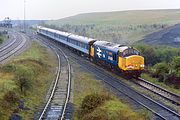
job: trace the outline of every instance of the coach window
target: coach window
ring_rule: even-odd
[[[70,43],[74,44],[73,43],[73,40],[71,39],[70,38]]]
[[[71,39],[71,40],[72,45],[74,41]]]

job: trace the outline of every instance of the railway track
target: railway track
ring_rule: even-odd
[[[27,41],[25,37],[22,35],[18,33],[15,33],[18,35],[14,35],[13,40],[7,43],[0,48],[0,63],[4,62],[5,60],[12,56],[17,52],[25,45]]]
[[[180,115],[173,110],[160,103],[156,101],[155,101],[147,96],[136,91],[127,85],[123,83],[120,79],[121,78],[116,78],[110,74],[106,73],[100,68],[94,65],[91,65],[91,63],[83,58],[71,53],[71,52],[72,51],[68,52],[67,48],[63,48],[66,49],[65,53],[75,62],[82,66],[85,69],[90,72],[94,74],[105,83],[115,90],[117,92],[123,96],[125,96],[131,100],[129,101],[135,101],[133,102],[139,105],[137,106],[141,106],[148,109],[150,111],[155,114],[155,119],[172,120],[180,120]],[[58,46],[54,44],[52,44],[52,41],[48,41],[48,44],[50,44],[55,47],[61,47],[63,46]]]
[[[147,89],[161,97],[173,103],[174,105],[175,103],[178,107],[180,104],[180,96],[169,91],[161,87],[150,82],[139,77],[138,79],[135,79],[135,81],[132,81],[144,88]]]
[[[39,120],[45,119],[46,120],[61,120],[65,119],[65,112],[67,108],[70,97],[71,81],[71,69],[69,61],[67,57],[62,50],[58,48],[59,49],[51,48],[53,47],[46,44],[46,46],[48,46],[55,51],[57,57],[59,62],[58,63],[58,69],[56,78],[48,100],[40,115]]]
[[[75,61],[76,59],[76,62],[82,66],[83,66],[83,68],[94,74],[95,74],[94,70],[95,71],[99,73],[95,75],[98,77],[98,78],[103,80],[103,82],[104,82],[119,92],[120,92],[136,102],[140,105],[146,108],[156,115],[158,118],[166,120],[178,120],[180,119],[180,115],[178,114],[174,111],[161,104],[146,96],[140,93],[135,91],[135,90],[123,83],[122,83],[120,79],[115,78],[111,75],[110,74],[106,74],[101,70],[98,68],[93,66],[93,68],[87,64],[87,63],[82,61],[78,59],[74,58]]]
[[[14,40],[15,36],[13,35],[11,36],[10,37],[10,38],[5,41],[1,44],[0,43],[0,48],[1,52],[3,48],[4,50],[4,47],[10,45],[8,44],[14,43],[15,39]]]

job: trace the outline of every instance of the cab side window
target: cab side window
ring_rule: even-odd
[[[113,60],[116,61],[116,54],[113,54]]]
[[[129,54],[128,50],[124,50],[126,51],[123,51],[123,55],[121,56],[125,57],[128,56],[128,52]]]

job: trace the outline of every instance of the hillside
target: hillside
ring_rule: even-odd
[[[155,32],[144,37],[144,39],[142,41],[148,44],[154,44],[163,45],[167,45],[175,47],[179,47],[180,49],[180,24],[176,24],[176,25],[166,28],[157,32]]]
[[[97,39],[111,41],[121,43],[131,44],[137,41],[141,40],[147,35],[158,31],[173,25],[180,23],[180,10],[141,10],[143,11],[137,10],[139,11],[127,11],[113,12],[95,13],[91,13],[81,14],[74,16],[68,17],[63,19],[50,21],[46,22],[46,25],[54,28],[74,33],[81,35],[83,35]]]

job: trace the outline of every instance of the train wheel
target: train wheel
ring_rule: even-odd
[[[93,62],[93,58],[91,57],[90,56],[90,61]]]

